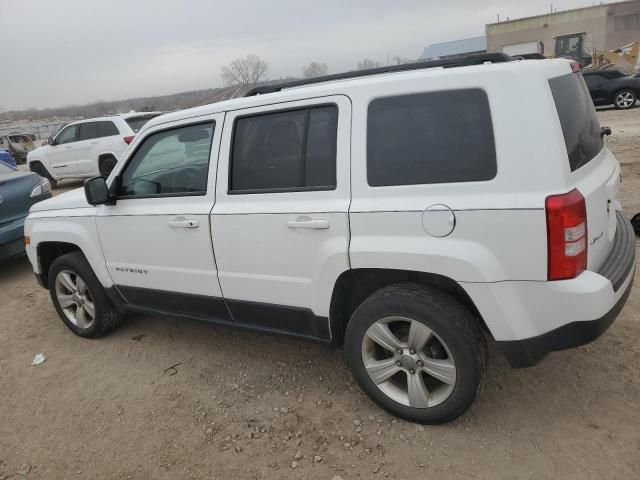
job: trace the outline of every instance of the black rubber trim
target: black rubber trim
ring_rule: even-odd
[[[614,243],[610,253],[598,272],[598,273],[611,281],[614,291],[617,292],[624,282],[635,263],[635,235],[633,227],[620,211],[616,211],[617,222],[616,233],[614,239]]]
[[[500,341],[496,342],[513,368],[524,368],[536,365],[550,352],[572,348],[592,342],[601,336],[612,324],[624,306],[630,294],[633,283],[633,277],[623,294],[610,311],[600,318],[589,321],[578,321],[570,323],[541,335],[527,339],[511,341]]]
[[[43,288],[48,289],[48,287],[45,282],[42,274],[35,273],[35,275],[38,285]]]
[[[107,290],[108,295],[118,310],[159,315],[170,315],[208,321],[218,325],[262,332],[270,334],[289,336],[322,343],[330,343],[329,320],[325,317],[316,316],[311,310],[304,308],[238,300],[231,300],[218,297],[180,293],[118,285]]]
[[[127,309],[132,306],[150,308],[154,310],[175,314],[192,316],[206,319],[211,318],[232,320],[223,298],[173,292],[151,289],[117,285],[117,288],[125,300],[124,308]]]
[[[239,300],[225,299],[228,305],[235,322],[262,328],[287,331],[324,340],[330,340],[329,322],[327,318],[316,316],[310,309],[297,307],[270,304]]]

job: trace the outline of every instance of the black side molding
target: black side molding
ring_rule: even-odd
[[[288,336],[328,344],[331,339],[328,318],[315,315],[310,309],[283,305],[278,305],[223,298],[125,286],[116,286],[106,290],[108,295],[118,310],[124,312],[133,312],[157,315],[167,315],[206,321],[221,326],[236,328],[283,336]]]

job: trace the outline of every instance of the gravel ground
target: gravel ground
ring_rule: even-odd
[[[307,478],[332,479],[375,478],[598,479],[640,479],[640,290],[637,285],[619,319],[601,339],[582,348],[552,354],[534,369],[512,370],[493,347],[485,388],[473,409],[452,424],[427,428],[397,420],[380,410],[359,391],[343,361],[342,353],[312,344],[213,327],[200,322],[134,315],[119,330],[98,342],[72,336],[56,315],[46,291],[38,287],[25,257],[0,263],[0,478],[81,479],[118,479]],[[614,135],[608,140],[623,166],[622,200],[628,215],[640,211],[640,110],[624,112],[600,110],[601,124],[613,127]],[[41,351],[47,359],[42,365],[30,366],[33,356]],[[77,183],[62,183],[62,189],[77,187]]]

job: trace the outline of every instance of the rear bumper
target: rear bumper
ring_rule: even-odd
[[[604,315],[597,319],[589,321],[575,321],[538,336],[520,340],[496,342],[513,368],[524,368],[536,365],[550,352],[573,348],[592,342],[601,336],[612,324],[624,306],[632,289],[634,269],[631,274],[631,279],[622,295],[613,307]]]
[[[615,320],[627,301],[632,288],[635,271],[635,236],[631,224],[618,212],[618,222],[614,246],[608,258],[598,272],[585,272],[576,279],[562,282],[547,282],[550,289],[558,287],[557,291],[548,290],[548,300],[555,310],[556,315],[566,311],[565,321],[557,321],[561,326],[531,337],[514,340],[502,340],[497,343],[513,368],[521,368],[535,365],[550,352],[576,347],[593,341],[602,335]],[[571,312],[584,311],[581,306],[590,306],[589,311],[602,313],[595,318],[584,317],[576,319],[571,317]],[[548,311],[546,306],[539,305],[537,312]],[[560,283],[571,283],[571,288],[566,287]],[[546,300],[539,297],[540,302]],[[534,310],[536,305],[530,305]]]

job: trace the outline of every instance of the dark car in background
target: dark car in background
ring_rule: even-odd
[[[631,74],[623,68],[616,67],[597,70],[587,69],[583,70],[583,76],[588,88],[593,101],[596,106],[614,105],[615,109],[628,109],[635,106],[640,95],[640,76]]]
[[[0,260],[9,257],[24,253],[24,222],[31,206],[38,202],[51,197],[51,187],[48,180],[32,172],[20,171],[0,161]]]

